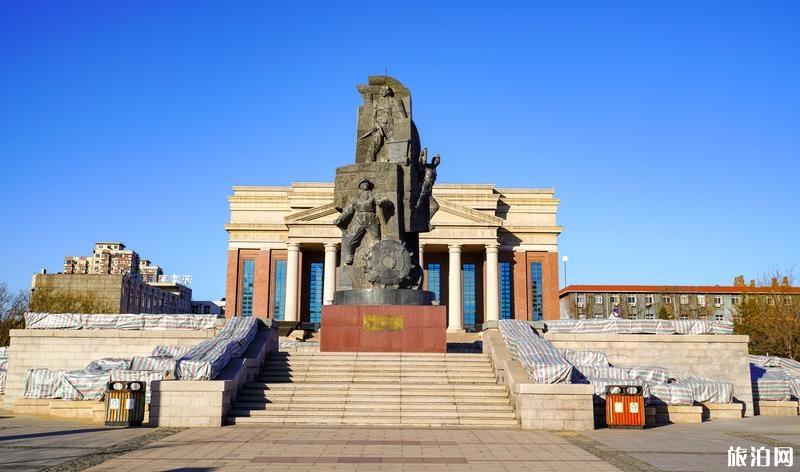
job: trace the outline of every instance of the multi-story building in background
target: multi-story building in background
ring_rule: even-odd
[[[138,253],[125,247],[122,242],[95,242],[92,256],[66,256],[64,264],[64,273],[56,274],[34,274],[31,291],[32,295],[37,289],[46,288],[59,291],[78,292],[91,292],[108,307],[109,313],[192,313],[192,289],[183,284],[177,283],[177,275],[170,281],[165,280],[162,269],[147,259],[141,259]]]
[[[122,274],[42,274],[33,275],[31,293],[32,297],[37,290],[49,290],[76,293],[91,293],[107,307],[108,313],[191,313],[192,307],[191,297],[192,293],[191,288],[175,283],[168,282],[154,283],[145,283],[138,278]]]
[[[192,313],[197,314],[214,314],[220,317],[225,317],[225,299],[211,301],[207,300],[192,300]]]
[[[140,262],[138,253],[134,251],[126,249],[124,244],[120,242],[96,242],[91,256],[68,256],[65,258],[64,269],[64,274],[115,274],[130,275],[139,273]]]
[[[141,275],[141,279],[145,282],[158,282],[162,279],[163,271],[160,267],[156,265],[152,265],[150,260],[146,259],[139,259],[139,274]]]
[[[748,296],[773,296],[778,295],[788,297],[800,296],[800,287],[792,287],[786,277],[780,281],[773,279],[770,285],[757,286],[753,280],[746,286],[742,276],[735,278],[734,285],[728,286],[607,285],[569,285],[560,291],[560,308],[561,318],[582,319],[598,319],[612,317],[640,319],[653,319],[660,318],[685,319],[732,320],[736,312],[736,307]]]

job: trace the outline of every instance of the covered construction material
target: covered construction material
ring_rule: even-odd
[[[531,381],[535,383],[587,383],[593,386],[596,402],[603,402],[607,385],[635,385],[643,387],[644,398],[648,404],[661,405],[691,405],[695,403],[731,403],[733,399],[733,384],[696,376],[674,379],[666,368],[657,366],[636,366],[630,367],[612,366],[603,352],[596,351],[557,349],[548,341],[539,336],[526,321],[516,320],[500,320],[499,329],[508,347],[509,352],[524,366]]]
[[[4,394],[7,375],[8,361],[8,346],[0,347],[0,394]]]
[[[499,329],[508,347],[509,352],[522,364],[532,382],[537,383],[570,383],[573,373],[573,367],[559,351],[549,342],[540,337],[525,320],[499,320]]]
[[[750,355],[750,372],[754,399],[761,401],[787,401],[793,399],[800,399],[800,362],[791,359],[774,356],[764,356]]]
[[[691,320],[659,320],[617,319],[572,320],[568,319],[544,321],[545,331],[553,333],[606,333],[629,334],[676,334],[691,335],[714,334],[733,334],[733,323],[726,321]]]
[[[179,380],[207,380],[214,379],[228,363],[232,358],[240,357],[257,333],[258,327],[257,320],[253,317],[238,317],[229,319],[223,329],[218,335],[195,346],[178,361],[177,371]]]
[[[42,313],[30,312],[25,314],[26,329],[116,329],[137,330],[210,329],[215,327],[217,315],[177,314],[85,314],[63,313]]]

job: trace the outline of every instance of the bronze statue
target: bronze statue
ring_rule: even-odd
[[[334,220],[334,224],[343,230],[342,251],[343,260],[346,265],[353,265],[355,250],[360,244],[365,234],[369,233],[374,242],[381,241],[381,222],[377,211],[383,206],[391,206],[392,202],[385,198],[375,195],[372,190],[374,185],[367,179],[363,179],[359,184],[360,193],[349,201],[347,206],[342,209],[342,213]]]
[[[437,176],[436,169],[441,161],[440,155],[436,154],[432,159],[431,163],[427,163],[427,148],[424,148],[420,154],[420,163],[424,168],[424,175],[418,200],[417,201],[415,207],[418,211],[422,207],[426,200],[429,200],[429,219],[439,210],[439,205],[432,195],[432,190]]]

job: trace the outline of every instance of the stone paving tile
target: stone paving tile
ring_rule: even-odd
[[[40,470],[44,467],[57,465],[74,459],[93,454],[99,451],[145,434],[152,429],[108,429],[85,421],[51,419],[42,417],[22,416],[13,416],[9,413],[0,411],[0,470],[12,470],[16,471],[31,470]]]
[[[192,429],[183,431],[133,453],[110,460],[90,470],[167,470],[178,467],[193,468],[213,467],[217,470],[264,470],[365,471],[369,470],[426,471],[443,471],[540,470],[545,471],[618,470],[552,433],[540,431],[503,430],[427,429],[334,428],[272,428],[268,426],[236,426],[219,429]]]

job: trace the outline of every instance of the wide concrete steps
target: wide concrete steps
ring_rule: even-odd
[[[518,427],[505,386],[497,384],[488,357],[481,354],[402,354],[297,352],[272,356],[262,369],[258,380],[245,385],[229,415],[228,422],[234,424],[264,423],[290,425],[355,425],[433,427],[481,426],[486,427]]]

